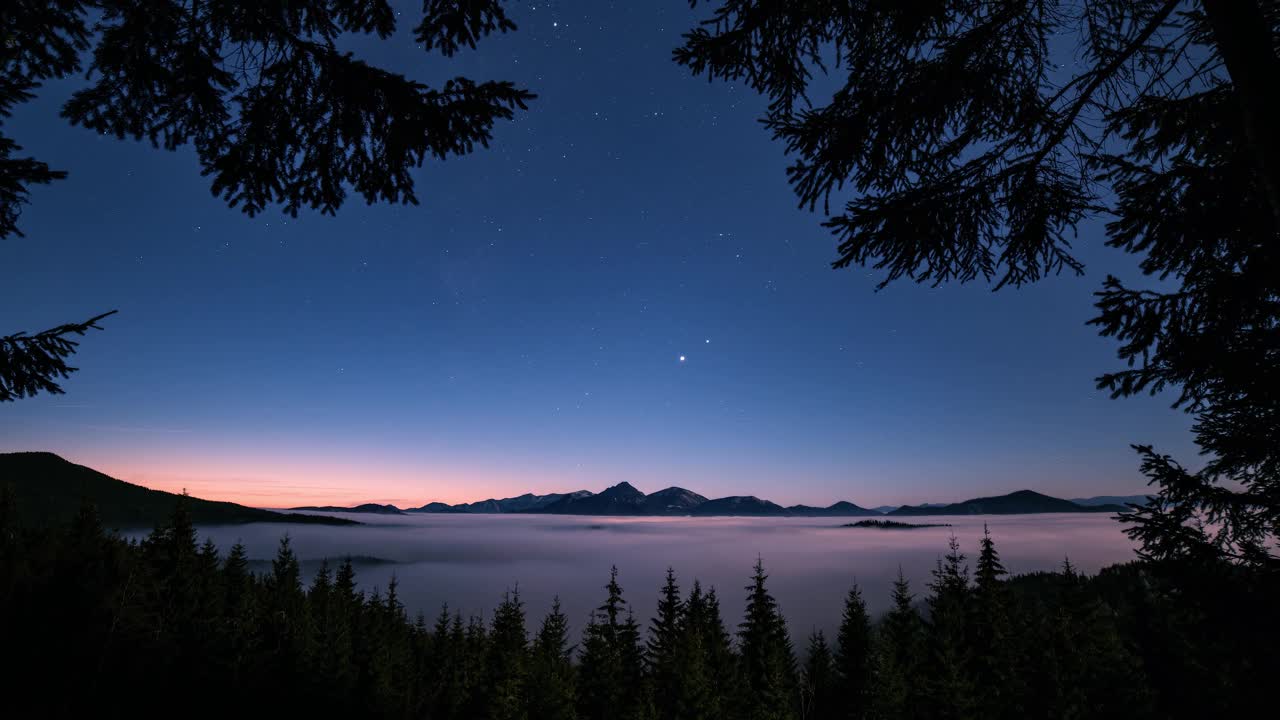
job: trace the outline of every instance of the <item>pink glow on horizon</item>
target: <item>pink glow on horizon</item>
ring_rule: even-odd
[[[202,499],[232,502],[255,507],[279,508],[306,505],[334,505],[347,506],[370,502],[410,508],[437,501],[453,504],[511,495],[510,487],[546,479],[506,476],[502,474],[452,469],[424,469],[329,462],[304,464],[251,458],[234,460],[227,458],[132,458],[63,456],[70,461],[87,466],[118,479],[153,489],[177,493],[184,492]]]
[[[263,442],[256,447],[206,440],[196,443],[171,442],[159,448],[128,448],[103,442],[77,448],[48,448],[66,459],[141,486],[171,492],[187,492],[194,497],[271,508],[322,505],[349,506],[364,503],[394,504],[400,507],[416,507],[431,502],[462,503],[534,493],[540,494],[586,490],[597,492],[624,480],[646,493],[677,485],[708,496],[755,495],[782,505],[801,504],[824,506],[843,499],[866,507],[931,502],[953,502],[975,497],[1002,494],[1027,487],[1053,496],[1069,498],[1099,493],[1061,487],[1062,482],[1020,482],[983,488],[912,484],[905,485],[887,473],[863,470],[869,477],[800,477],[779,469],[673,463],[657,458],[650,466],[629,458],[584,467],[557,460],[532,462],[530,458],[497,454],[442,458],[370,447],[329,447],[321,450],[295,442]],[[922,467],[920,476],[935,475]],[[0,451],[27,449],[2,447]],[[1113,490],[1104,494],[1127,494]]]

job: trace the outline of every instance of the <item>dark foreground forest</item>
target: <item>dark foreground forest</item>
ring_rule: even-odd
[[[11,493],[0,504],[0,613],[6,666],[3,693],[11,717],[213,715],[456,718],[1134,718],[1251,716],[1272,705],[1271,684],[1277,676],[1274,578],[1221,563],[1128,563],[1085,577],[1065,561],[1060,571],[1007,578],[992,537],[985,536],[971,559],[953,540],[927,584],[919,588],[899,576],[887,615],[871,618],[857,586],[850,587],[835,636],[791,637],[760,562],[742,590],[747,601],[743,619],[722,617],[718,592],[695,581],[683,589],[670,571],[657,608],[634,608],[627,603],[616,569],[603,587],[601,604],[579,636],[557,606],[544,618],[528,618],[516,589],[505,595],[490,618],[464,617],[444,607],[433,617],[411,616],[398,598],[394,580],[385,591],[360,591],[349,560],[304,579],[286,537],[268,573],[254,574],[241,545],[223,554],[209,542],[200,545],[187,508],[180,502],[170,520],[139,542],[106,533],[90,505],[64,528],[20,528]]]

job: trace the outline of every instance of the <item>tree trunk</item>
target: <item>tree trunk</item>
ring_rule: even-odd
[[[1259,180],[1262,184],[1276,224],[1280,229],[1280,97],[1280,60],[1275,53],[1272,29],[1257,0],[1202,0],[1202,5],[1211,26],[1214,40],[1228,72],[1241,107],[1246,138],[1251,147]]]

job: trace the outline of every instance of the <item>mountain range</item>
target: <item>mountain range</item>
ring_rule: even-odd
[[[597,493],[584,490],[569,493],[533,494],[452,505],[435,501],[412,509],[371,502],[355,506],[303,506],[280,512],[188,497],[186,502],[195,523],[204,525],[261,522],[356,524],[350,520],[302,512],[402,515],[411,513],[498,514],[508,513],[621,516],[692,516],[873,517],[892,516],[1114,512],[1129,512],[1122,502],[1145,503],[1146,496],[1103,496],[1070,501],[1027,490],[947,504],[934,503],[869,509],[844,500],[825,507],[798,505],[787,507],[753,496],[731,496],[711,499],[681,487],[671,487],[647,495],[625,481]],[[0,478],[15,488],[19,516],[23,521],[43,524],[69,521],[87,499],[95,504],[105,527],[151,527],[169,516],[178,495],[130,484],[47,452],[0,453]]]
[[[1120,496],[1112,495],[1073,499],[1070,501],[1080,505],[1088,506],[1111,505],[1121,505],[1132,504],[1142,506],[1147,505],[1150,498],[1145,494],[1141,495],[1132,495]]]
[[[1023,490],[1001,496],[971,499],[958,503],[930,503],[913,506],[885,506],[871,510],[844,500],[824,507],[797,505],[787,507],[753,496],[733,496],[711,499],[681,487],[670,487],[647,495],[625,481],[597,493],[582,490],[570,493],[542,495],[525,494],[516,497],[453,505],[437,502],[402,510],[393,506],[369,505],[338,509],[344,512],[469,513],[509,513],[618,516],[698,516],[876,517],[886,515],[912,516],[925,515],[1012,514],[1074,512],[1127,512],[1128,508],[1118,503],[1100,502],[1084,504]],[[321,510],[314,507],[296,509]]]

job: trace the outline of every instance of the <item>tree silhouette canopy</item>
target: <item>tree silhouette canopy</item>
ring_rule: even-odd
[[[1108,244],[1140,256],[1142,271],[1162,281],[1152,288],[1132,288],[1109,276],[1097,297],[1099,331],[1118,340],[1125,369],[1100,376],[1098,386],[1119,397],[1177,387],[1177,405],[1196,415],[1195,435],[1208,461],[1196,472],[1141,444],[1144,474],[1160,488],[1160,503],[1133,514],[1131,531],[1151,558],[1206,556],[1275,567],[1280,514],[1280,259],[1276,237],[1280,226],[1280,56],[1280,4],[1270,0],[1118,0],[1021,3],[824,0],[802,3],[722,0],[705,22],[687,32],[674,60],[709,78],[746,83],[771,101],[762,121],[794,159],[787,173],[803,208],[822,207],[838,246],[834,266],[868,265],[885,273],[881,286],[901,278],[930,283],[979,280],[1014,287],[1063,271],[1082,271],[1070,243],[1082,220],[1106,218]],[[843,207],[832,211],[831,196],[843,194]]]
[[[71,336],[82,336],[92,329],[102,329],[98,322],[116,312],[114,310],[80,323],[70,323],[32,335],[21,332],[0,338],[0,402],[11,401],[41,393],[62,394],[63,390],[57,381],[66,378],[77,369],[66,364],[66,359],[75,352],[78,342]]]
[[[387,0],[263,0],[259,2],[100,0],[9,0],[0,4],[0,118],[8,117],[16,105],[31,100],[42,82],[83,71],[87,55],[88,86],[76,92],[62,108],[62,115],[73,124],[120,138],[143,140],[168,151],[191,145],[215,195],[252,216],[274,205],[295,216],[303,208],[334,214],[352,191],[369,203],[418,203],[412,171],[427,159],[463,155],[490,144],[496,122],[513,118],[535,95],[507,81],[477,81],[459,76],[435,88],[366,63],[337,46],[342,34],[372,34],[385,41],[396,31],[396,14]],[[422,49],[449,57],[492,33],[516,29],[499,0],[424,0],[422,20],[412,31]],[[22,147],[0,129],[0,238],[23,236],[18,223],[32,187],[67,177],[40,160],[21,156]],[[22,389],[18,397],[57,389],[54,380],[72,370],[64,365],[43,365],[19,353],[40,334],[22,342],[5,337],[6,364],[0,367],[0,387]],[[9,375],[10,368],[36,373],[39,377]],[[59,359],[74,351],[73,343],[63,346]]]

